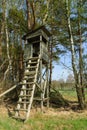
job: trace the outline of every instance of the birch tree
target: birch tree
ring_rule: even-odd
[[[82,86],[79,78],[79,74],[76,64],[75,50],[75,46],[73,37],[71,24],[70,17],[69,2],[69,0],[64,1],[66,2],[66,7],[67,19],[67,23],[69,36],[71,49],[72,61],[72,65],[75,81],[75,83],[77,95],[80,108],[83,109],[84,109],[84,103],[85,105],[84,98],[82,91]],[[79,59],[82,60],[81,45],[80,43],[80,55]],[[82,61],[78,62],[80,63],[80,67],[79,71],[80,69],[80,75],[81,73],[80,77],[82,74],[82,66],[80,62]]]
[[[3,0],[3,10],[5,23],[5,29],[6,41],[7,53],[8,63],[8,67],[4,74],[4,81],[6,78],[8,77],[6,77],[11,68],[11,60],[9,50],[9,38],[7,24],[7,19],[6,14],[7,16],[6,7],[6,0]]]
[[[81,23],[81,19],[80,14],[82,13],[81,9],[82,11],[82,0],[78,0],[77,5],[78,21],[78,27],[79,41],[79,71],[80,79],[80,83],[82,90],[82,94],[85,101],[84,87],[83,84],[83,56],[82,52],[83,54],[82,43],[82,32]]]

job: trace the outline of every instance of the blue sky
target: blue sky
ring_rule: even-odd
[[[73,71],[68,68],[69,67],[72,69],[72,67],[71,67],[71,53],[70,52],[66,53],[66,54],[60,57],[60,59],[58,63],[53,63],[54,69],[53,70],[52,78],[53,80],[57,80],[63,78],[66,81],[67,77],[69,74],[72,74],[73,75]],[[87,54],[87,42],[86,42],[83,44],[84,52],[83,54]],[[64,63],[62,64],[62,63]],[[63,64],[65,64],[63,65]]]
[[[72,74],[72,70],[67,67],[70,67],[71,69],[71,55],[69,54],[65,54],[63,57],[62,55],[59,61],[59,63],[53,63],[54,68],[53,69],[52,79],[55,80],[57,80],[62,78],[66,81],[68,75],[71,74]],[[64,65],[63,66],[63,64],[64,64]]]

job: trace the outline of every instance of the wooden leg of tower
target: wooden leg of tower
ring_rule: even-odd
[[[43,89],[42,80],[42,58],[40,61],[40,81],[41,89]],[[43,113],[43,93],[41,93],[41,110]]]
[[[50,85],[46,84],[48,85],[47,88],[47,108],[49,108],[49,87],[48,86]]]
[[[43,92],[41,95],[41,110],[43,113]]]
[[[48,71],[48,67],[47,65],[47,70],[46,74],[47,80],[47,108],[49,108],[49,89],[48,76],[49,76]]]
[[[26,109],[26,104],[25,102],[24,105],[24,109]],[[24,90],[24,95],[26,95],[26,90]],[[26,96],[24,100],[26,102]],[[25,87],[24,87],[25,89],[27,88]]]

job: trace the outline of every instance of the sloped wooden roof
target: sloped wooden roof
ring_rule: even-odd
[[[53,35],[47,30],[45,26],[39,26],[41,27],[37,28],[36,29],[29,32],[25,35],[23,36],[23,40],[25,40],[27,36],[34,34],[34,33],[39,31],[40,30],[41,30],[46,33],[46,35],[49,37]]]

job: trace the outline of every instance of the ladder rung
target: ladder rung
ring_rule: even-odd
[[[19,97],[31,97],[31,95],[19,95]]]
[[[27,119],[22,117],[16,116],[12,116],[12,118],[24,121]]]
[[[39,58],[37,57],[30,57],[32,58],[27,58],[27,60],[37,60]]]
[[[34,98],[34,100],[41,101],[43,100],[39,98]]]
[[[22,79],[26,80],[30,79],[34,79],[34,76],[29,77],[31,76],[26,77],[26,76]]]
[[[33,57],[30,59],[38,59],[40,57]]]
[[[20,85],[31,85],[35,83],[33,82],[27,82],[25,83],[21,82]]]
[[[15,111],[26,111],[27,112],[29,110],[25,109],[15,109]]]
[[[37,62],[30,62],[27,64],[37,64]]]
[[[25,72],[25,76],[35,74],[37,72],[35,71],[31,71],[29,72]]]
[[[21,90],[25,90],[32,91],[34,89],[30,88],[21,88]]]
[[[37,72],[35,71],[28,71],[30,72],[25,72],[25,74],[28,73],[28,74],[32,74],[33,72],[33,74]]]

